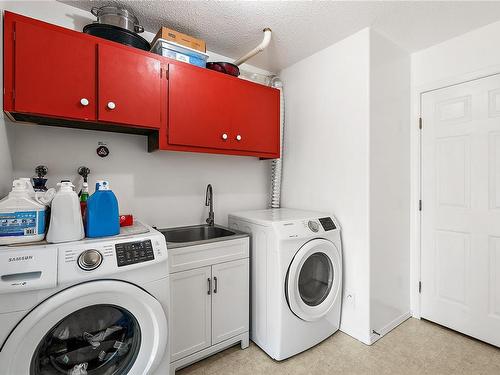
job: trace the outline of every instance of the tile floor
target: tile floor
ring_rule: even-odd
[[[363,344],[343,333],[339,332],[315,347],[285,361],[279,362],[273,361],[252,342],[248,349],[242,350],[236,346],[177,372],[177,375],[318,375],[340,374],[344,375],[385,374],[404,375],[408,374],[451,375],[500,375],[500,349],[490,346],[429,322],[413,319],[409,319],[370,347]]]

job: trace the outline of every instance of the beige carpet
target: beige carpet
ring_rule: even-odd
[[[367,346],[345,334],[339,332],[315,347],[285,361],[277,362],[269,357],[254,344],[244,351],[238,345],[177,372],[177,375],[251,375],[259,374],[270,375],[373,374],[395,374],[472,375],[500,375],[500,349],[469,338],[437,325],[424,321],[409,319],[372,346]]]

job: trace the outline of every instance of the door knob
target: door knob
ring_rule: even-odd
[[[81,105],[84,106],[88,106],[89,104],[89,100],[86,98],[82,98],[80,101]]]
[[[116,108],[116,104],[113,102],[111,101],[107,103],[107,108],[111,110],[115,109]]]
[[[225,132],[224,134],[223,132],[222,137],[223,140],[227,140],[228,138],[228,136]]]
[[[238,134],[236,137],[237,142],[238,141],[241,141],[242,139],[241,135]]]

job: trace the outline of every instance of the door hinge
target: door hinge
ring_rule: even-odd
[[[419,119],[419,129],[422,130],[423,126],[423,122],[421,116]]]
[[[13,30],[13,39],[15,42],[16,38],[16,32],[17,31]]]
[[[422,288],[422,282],[420,281],[419,280],[418,289],[419,294],[421,294]]]
[[[15,100],[15,91],[13,88],[12,93],[12,99]]]
[[[419,200],[419,211],[422,211],[422,200]]]
[[[165,70],[165,76],[168,81],[169,78],[169,70],[167,67]]]

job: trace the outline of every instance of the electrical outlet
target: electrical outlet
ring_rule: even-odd
[[[356,304],[355,303],[355,295],[353,292],[346,290],[344,296],[344,303],[351,308],[354,309]]]

